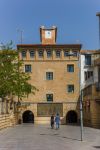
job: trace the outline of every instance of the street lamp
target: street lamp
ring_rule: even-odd
[[[100,12],[97,12],[96,15],[99,19],[99,50],[100,48]]]
[[[81,136],[81,141],[83,141],[83,92],[81,84],[81,55],[79,52],[79,80],[80,90],[79,94],[80,92],[79,97],[79,101],[80,115],[80,122]]]

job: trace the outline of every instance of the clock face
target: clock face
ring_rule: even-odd
[[[45,31],[45,38],[51,38],[51,31]]]

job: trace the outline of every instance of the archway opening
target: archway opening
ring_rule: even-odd
[[[23,123],[34,123],[34,115],[32,111],[28,110],[24,112],[23,115]]]
[[[77,123],[78,119],[77,118],[77,113],[74,111],[72,110],[68,112],[66,116],[66,124],[73,124]]]

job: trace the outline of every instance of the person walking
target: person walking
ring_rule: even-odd
[[[56,128],[57,129],[59,129],[60,121],[60,117],[58,113],[57,114],[55,118]]]
[[[54,115],[52,113],[51,120],[51,127],[53,130],[54,126]]]

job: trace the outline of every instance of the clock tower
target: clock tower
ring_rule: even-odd
[[[53,26],[51,27],[53,28],[46,28],[43,26],[41,26],[40,29],[40,35],[41,43],[44,44],[56,44],[57,31],[57,27]]]

